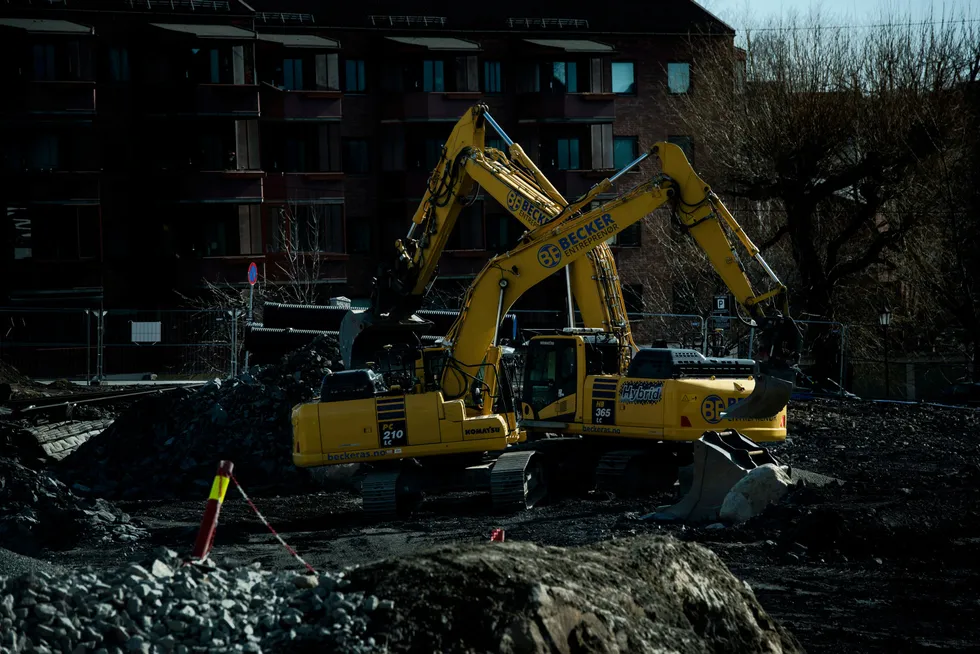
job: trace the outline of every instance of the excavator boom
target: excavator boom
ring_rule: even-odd
[[[472,380],[477,379],[495,342],[498,317],[506,313],[523,293],[557,271],[577,261],[621,231],[668,203],[737,299],[763,330],[764,353],[754,393],[723,412],[729,417],[769,418],[787,405],[792,390],[799,350],[798,331],[787,313],[768,318],[761,308],[764,301],[780,298],[786,308],[785,287],[765,264],[775,287],[764,294],[756,294],[722,225],[730,227],[756,259],[762,258],[719,199],[697,175],[678,146],[659,142],[649,152],[659,157],[663,173],[616,198],[587,211],[566,212],[561,219],[542,225],[528,234],[522,246],[491,259],[468,290],[459,316],[447,336],[454,364],[445,369],[442,388],[446,398],[464,397]],[[571,207],[585,208],[591,199],[586,195]],[[609,179],[589,193],[597,196]],[[629,165],[633,167],[649,155],[643,155]]]
[[[440,161],[431,174],[422,201],[413,217],[407,237],[396,242],[396,260],[382,265],[375,280],[370,309],[349,311],[340,328],[341,355],[347,368],[365,365],[383,345],[413,342],[431,326],[414,315],[435,278],[438,263],[457,219],[467,200],[478,186],[495,199],[527,228],[534,229],[567,213],[568,203],[527,156],[518,144],[513,142],[491,116],[485,105],[473,106],[459,121],[446,141]],[[585,326],[614,332],[635,350],[615,265],[609,247],[603,242],[591,252],[587,261],[571,266],[568,275],[571,293],[581,312]],[[508,146],[508,154],[484,147],[487,123],[499,133]],[[630,358],[627,352],[622,362],[624,370]]]

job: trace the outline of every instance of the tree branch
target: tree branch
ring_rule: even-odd
[[[789,228],[788,224],[782,224],[776,231],[776,232],[759,247],[760,252],[764,252],[776,244],[786,236],[789,232]]]

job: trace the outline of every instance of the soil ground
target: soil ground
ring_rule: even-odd
[[[668,533],[713,549],[737,576],[749,582],[766,611],[787,626],[809,652],[890,652],[980,651],[980,444],[978,411],[821,400],[790,405],[790,438],[771,450],[783,462],[842,479],[842,487],[800,490],[749,523],[735,528],[709,529],[659,524],[639,519],[670,496],[618,500],[605,495],[559,501],[517,516],[497,516],[490,510],[488,498],[475,494],[456,494],[427,499],[419,512],[408,519],[374,523],[361,515],[358,497],[349,491],[322,492],[304,496],[262,496],[253,500],[280,534],[315,568],[335,568],[408,554],[438,544],[487,541],[492,528],[505,528],[506,539],[550,545],[579,545],[645,533]],[[162,544],[182,552],[190,551],[204,507],[204,497],[199,501],[119,502],[119,507],[148,528],[151,536],[133,546],[100,545],[44,554],[45,559],[63,565],[113,566]],[[302,569],[232,489],[223,508],[212,556],[261,561],[266,568]]]

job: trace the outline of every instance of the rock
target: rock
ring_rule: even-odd
[[[318,578],[314,575],[298,575],[292,580],[296,588],[305,589],[309,589],[316,588],[318,584]]]
[[[783,468],[769,464],[765,464],[750,471],[731,488],[725,498],[719,511],[719,519],[731,523],[740,523],[762,513],[768,505],[779,501],[787,492],[791,483],[789,475]]]
[[[49,620],[54,618],[57,614],[57,609],[50,604],[37,604],[34,608],[34,612],[37,617],[42,620]]]
[[[166,564],[159,560],[154,560],[151,566],[151,572],[154,577],[163,578],[171,577],[174,575],[174,571]]]

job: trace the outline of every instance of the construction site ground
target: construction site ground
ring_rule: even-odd
[[[659,524],[639,519],[670,497],[567,499],[515,516],[494,516],[485,497],[471,493],[428,498],[419,513],[407,519],[376,522],[361,515],[357,495],[349,490],[323,491],[306,495],[260,495],[253,499],[279,533],[313,566],[328,569],[410,554],[437,544],[487,541],[492,528],[504,528],[507,541],[528,541],[549,545],[581,545],[638,534],[663,533],[700,543],[715,551],[736,575],[751,585],[764,608],[793,632],[809,652],[890,652],[975,651],[980,644],[980,470],[979,411],[818,399],[791,403],[790,440],[772,449],[784,462],[842,479],[843,486],[793,491],[784,502],[740,527],[698,528]],[[60,565],[114,566],[163,544],[186,553],[194,540],[205,502],[196,500],[119,501],[115,504],[148,530],[149,536],[131,544],[106,544],[41,555]],[[230,490],[221,515],[213,556],[260,562],[269,569],[301,569],[238,494]],[[344,483],[335,477],[328,484]]]

